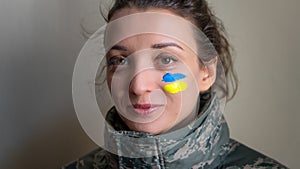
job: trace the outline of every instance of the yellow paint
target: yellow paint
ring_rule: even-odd
[[[171,83],[164,86],[164,90],[167,92],[172,93],[170,94],[175,94],[183,91],[186,90],[187,86],[188,85],[184,82],[180,81],[176,81],[176,82]]]

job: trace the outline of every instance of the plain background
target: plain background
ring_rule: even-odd
[[[85,154],[95,148],[96,146],[87,136],[81,128],[73,108],[71,91],[73,67],[79,52],[85,41],[81,34],[80,24],[83,23],[91,32],[100,26],[100,17],[97,0],[0,0],[0,135],[0,168],[11,169],[46,169],[56,168]],[[300,125],[299,121],[300,73],[298,66],[299,62],[300,37],[299,9],[300,1],[294,0],[249,0],[245,1],[235,0],[214,0],[209,1],[218,16],[223,20],[228,31],[229,38],[235,49],[235,63],[240,82],[238,94],[228,105],[225,112],[231,131],[232,137],[276,159],[291,168],[296,168],[299,164]]]

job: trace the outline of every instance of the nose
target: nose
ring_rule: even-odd
[[[145,70],[141,72],[140,72],[134,76],[135,77],[131,80],[129,90],[131,95],[140,96],[144,95],[145,94],[150,93],[155,89],[157,88],[157,79],[155,79],[155,74],[153,71],[149,70]]]

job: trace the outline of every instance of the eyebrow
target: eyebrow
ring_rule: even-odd
[[[160,49],[168,47],[176,47],[182,50],[183,50],[183,48],[175,43],[169,42],[171,43],[161,43],[152,45],[151,48],[158,49]]]
[[[168,47],[176,47],[182,50],[183,50],[183,48],[175,43],[169,42],[170,43],[165,43],[153,44],[151,47],[151,48],[156,49],[160,49]],[[125,46],[119,45],[115,45],[109,50],[117,50],[124,51],[128,51],[128,50]]]
[[[119,45],[115,45],[109,50],[115,50],[128,51],[128,49],[124,46]]]

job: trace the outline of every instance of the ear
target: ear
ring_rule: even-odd
[[[204,65],[203,64],[200,72],[199,86],[199,91],[202,92],[207,91],[214,83],[216,79],[216,73],[217,61],[217,57],[216,57],[209,62]]]

